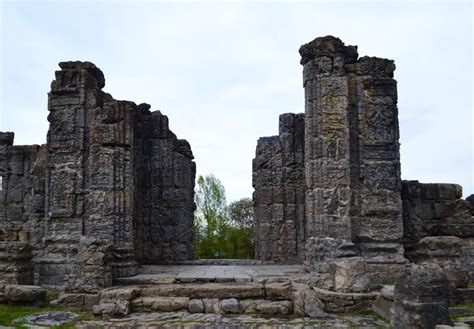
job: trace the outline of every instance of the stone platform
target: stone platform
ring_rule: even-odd
[[[138,275],[115,279],[113,287],[103,289],[95,296],[70,296],[66,294],[59,297],[56,305],[68,305],[70,299],[75,302],[80,298],[84,300],[83,305],[91,308],[94,314],[107,317],[117,316],[121,317],[139,313],[182,312],[205,314],[236,315],[240,314],[261,316],[327,318],[329,313],[339,313],[359,311],[370,311],[372,302],[376,299],[376,293],[336,293],[311,287],[311,275],[305,272],[302,265],[281,265],[259,264],[249,265],[245,263],[233,262],[228,265],[221,261],[218,265],[198,265],[194,264],[178,265],[152,265],[140,266]],[[213,264],[211,261],[203,264]]]
[[[146,265],[139,268],[137,275],[131,277],[119,278],[114,280],[115,285],[136,285],[176,283],[209,282],[233,282],[240,283],[274,281],[286,281],[290,278],[294,279],[303,276],[305,273],[302,265]]]

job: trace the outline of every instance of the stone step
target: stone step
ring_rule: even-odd
[[[181,284],[164,284],[148,286],[142,286],[140,289],[140,297],[152,297],[156,296],[169,297],[210,298],[217,298],[221,299],[230,298],[259,298],[275,300],[286,299],[291,299],[292,287],[290,283],[231,283]]]
[[[192,313],[206,313],[217,314],[221,313],[228,314],[251,314],[274,315],[284,316],[293,313],[293,302],[289,300],[272,301],[261,299],[238,299],[234,298],[222,299],[215,298],[193,299],[186,297],[140,297],[131,301],[131,312],[139,313],[148,312],[169,312],[186,311]]]
[[[98,302],[93,308],[93,312],[98,315],[123,315],[140,312],[171,312],[184,311],[192,313],[223,313],[236,314],[253,313],[267,315],[287,315],[293,313],[293,298],[294,294],[293,287],[290,282],[259,283],[255,282],[247,283],[237,283],[206,283],[202,284],[190,283],[180,283],[137,286],[115,287],[102,290],[99,294]]]

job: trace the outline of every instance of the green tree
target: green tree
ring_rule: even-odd
[[[230,244],[230,250],[228,250],[228,254],[233,258],[254,258],[255,243],[254,240],[254,220],[253,203],[250,198],[242,198],[242,199],[232,202],[228,205],[229,215],[228,244]]]
[[[197,207],[195,214],[195,249],[197,258],[254,258],[254,250],[253,223],[254,221],[252,199],[246,198],[235,201],[227,205],[224,187],[218,178],[212,175],[198,176],[195,200]]]
[[[197,187],[195,195],[195,200],[197,207],[195,214],[195,228],[196,256],[199,258],[216,258],[225,257],[225,243],[227,223],[227,205],[224,187],[218,178],[211,174],[204,176],[199,176],[197,182]]]

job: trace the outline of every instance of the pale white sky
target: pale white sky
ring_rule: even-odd
[[[304,111],[304,98],[298,50],[300,45],[320,36],[331,34],[340,38],[347,44],[359,46],[359,54],[394,59],[397,66],[395,77],[398,81],[401,144],[402,178],[429,182],[451,182],[463,185],[465,196],[474,192],[473,172],[472,59],[472,5],[470,1],[420,2],[347,1],[279,2],[179,2],[17,1],[3,1],[0,6],[1,40],[0,131],[16,131],[16,144],[45,143],[47,128],[47,95],[58,62],[68,60],[85,60],[93,62],[102,69],[106,78],[105,91],[111,93],[114,98],[148,103],[168,116],[171,128],[178,136],[189,140],[196,159],[198,174],[213,173],[224,183],[228,200],[251,196],[251,163],[258,137],[277,134],[279,113]]]

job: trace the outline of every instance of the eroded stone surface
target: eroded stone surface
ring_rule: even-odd
[[[190,146],[185,140],[181,140],[169,129],[168,118],[159,111],[150,112],[150,105],[116,100],[101,89],[105,86],[104,74],[91,62],[61,62],[48,95],[49,127],[46,145],[13,146],[13,133],[0,133],[0,174],[2,185],[0,189],[0,284],[37,284],[77,293],[93,293],[112,284],[113,277],[136,275],[137,263],[179,261],[193,259],[193,226],[195,166]]]
[[[267,328],[277,328],[281,329],[292,328],[382,328],[389,326],[387,322],[381,320],[375,319],[371,316],[358,316],[336,317],[316,320],[308,318],[287,319],[267,316],[262,317],[247,315],[232,315],[230,316],[218,314],[191,314],[183,312],[173,312],[170,313],[133,314],[125,318],[111,319],[108,321],[90,320],[92,321],[82,321],[75,325],[78,328],[173,328],[181,328],[185,329],[198,328]]]
[[[279,123],[279,136],[259,138],[257,145],[256,156],[253,162],[254,209],[256,220],[256,258],[263,260],[272,260],[280,262],[302,262],[304,255],[305,235],[304,166],[304,114],[280,114]]]
[[[334,281],[326,287],[344,290],[369,288],[370,283],[351,283],[349,279],[341,279],[342,267],[330,273],[328,265],[321,266],[320,261],[331,262],[336,254],[351,252],[351,256],[363,256],[368,263],[366,268],[375,284],[393,279],[396,266],[387,271],[381,264],[401,264],[405,262],[401,241],[403,233],[396,82],[393,78],[394,61],[372,57],[358,57],[357,47],[347,46],[338,38],[329,36],[316,39],[300,48],[305,94],[305,115],[285,114],[280,117],[280,136],[259,139],[254,165],[255,209],[257,227],[268,227],[265,232],[257,232],[257,236],[262,239],[257,246],[257,257],[264,259],[270,255],[276,259],[288,255],[288,250],[280,247],[287,245],[289,241],[296,241],[297,246],[305,245],[303,253],[307,267],[322,274],[325,280]],[[280,228],[294,218],[302,225],[296,240],[292,234],[281,235]],[[286,197],[288,183],[305,188],[297,192],[306,198],[295,205],[289,202],[295,198]],[[322,248],[317,239],[333,238],[335,242],[330,248]],[[305,213],[288,218],[297,208]],[[353,244],[340,252],[333,247],[346,247]],[[288,126],[292,134],[287,134]]]
[[[437,264],[429,264],[417,265],[413,264],[404,269],[397,280],[395,285],[394,298],[394,313],[391,323],[394,328],[432,328],[436,325],[452,325],[452,321],[449,317],[448,309],[449,293],[449,284],[447,276]]]
[[[4,296],[8,301],[13,302],[39,303],[43,302],[46,295],[46,290],[43,288],[38,286],[24,285],[6,285],[4,291]]]

